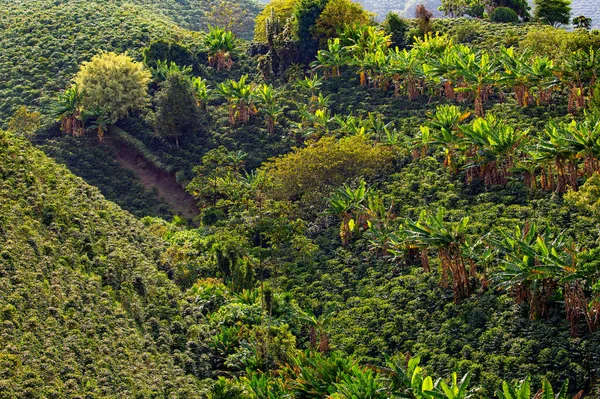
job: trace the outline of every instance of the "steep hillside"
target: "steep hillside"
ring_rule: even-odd
[[[130,3],[139,4],[157,11],[170,18],[180,26],[187,29],[198,31],[206,30],[210,24],[215,24],[214,18],[221,14],[225,21],[231,21],[235,23],[235,33],[247,39],[250,39],[255,17],[262,7],[255,0],[238,0],[227,2],[219,0],[162,0],[158,1],[152,0],[134,0],[125,1],[121,0],[120,3]],[[230,15],[228,11],[219,11],[223,4],[233,8],[233,15]]]
[[[199,397],[198,383],[185,376],[170,354],[173,337],[156,339],[151,329],[170,328],[177,316],[180,291],[167,278],[168,268],[158,260],[164,244],[146,233],[135,218],[103,198],[97,189],[91,187],[24,141],[0,132],[0,290],[0,397],[104,397],[148,397],[154,395],[187,398]]]

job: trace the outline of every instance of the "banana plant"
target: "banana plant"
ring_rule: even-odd
[[[341,42],[341,38],[335,38],[331,39],[328,39],[328,50],[321,50],[317,53],[316,60],[311,63],[311,67],[315,70],[323,69],[324,73],[324,77],[327,78],[328,76],[337,77],[341,76],[341,67],[348,64],[349,58],[345,47]]]
[[[454,48],[453,38],[446,33],[441,35],[439,32],[434,33],[430,32],[421,37],[415,37],[413,47],[422,54],[426,54],[435,57],[440,55],[450,48]]]
[[[530,377],[528,377],[523,380],[515,384],[511,384],[505,381],[502,382],[502,390],[496,390],[496,396],[500,399],[531,399]]]
[[[298,138],[307,140],[316,139],[326,135],[329,135],[331,131],[333,122],[335,122],[335,117],[331,116],[331,111],[325,108],[320,108],[313,111],[305,104],[301,104],[298,111],[301,117],[301,121],[298,125],[298,132],[299,130]]]
[[[310,101],[315,102],[317,98],[316,92],[322,87],[323,83],[323,79],[316,74],[311,77],[304,77],[304,79],[298,80],[296,84],[302,89],[307,91],[310,96]]]
[[[573,146],[577,151],[577,157],[583,160],[583,172],[586,177],[589,177],[596,172],[600,172],[600,113],[596,112],[586,116],[584,120],[578,122],[574,121],[567,126],[572,136]]]
[[[568,380],[565,380],[561,387],[560,391],[555,394],[553,390],[552,386],[548,380],[544,379],[542,382],[542,386],[540,390],[536,394],[533,399],[569,399],[570,395],[567,393],[568,389]],[[572,399],[579,399],[583,397],[584,391],[582,390],[572,397]]]
[[[165,81],[169,75],[174,74],[180,74],[185,76],[189,76],[192,72],[192,68],[189,66],[180,66],[173,62],[168,62],[165,60],[157,60],[156,67],[150,69],[153,79],[157,81]]]
[[[465,374],[459,382],[456,371],[452,375],[452,379],[451,386],[441,379],[437,380],[433,390],[426,392],[436,399],[468,399],[472,397],[468,389],[471,377],[469,373]]]
[[[367,194],[367,200],[363,210],[367,214],[368,235],[371,245],[371,249],[381,256],[388,256],[394,231],[392,224],[396,217],[393,212],[393,201],[386,205],[385,198],[375,191],[372,191]]]
[[[531,79],[533,74],[529,65],[529,60],[533,57],[530,50],[521,51],[517,52],[513,47],[507,48],[502,47],[500,51],[500,61],[501,67],[499,81],[501,85],[512,89],[519,106],[526,107],[532,102],[531,88],[532,84]]]
[[[357,73],[359,76],[359,81],[361,86],[368,86],[372,79],[373,71],[376,67],[376,60],[377,56],[373,53],[367,53],[361,54],[354,55],[351,64],[357,68]]]
[[[340,382],[336,383],[330,390],[331,394],[330,399],[353,399],[358,398],[381,399],[389,399],[385,389],[385,385],[381,377],[371,369],[363,369],[359,367],[355,367],[350,374],[344,375]]]
[[[324,398],[331,393],[331,388],[341,381],[345,375],[352,374],[353,370],[357,367],[357,360],[351,357],[343,356],[338,352],[332,352],[327,356],[315,351],[306,351],[293,358],[290,364],[285,366],[280,369],[280,374],[286,381],[286,385],[292,397],[305,398]]]
[[[405,244],[413,245],[425,252],[432,250],[437,251],[437,256],[441,263],[442,275],[441,285],[446,287],[451,278],[455,302],[470,295],[472,291],[471,279],[476,278],[473,270],[469,271],[466,265],[467,259],[464,253],[465,249],[466,233],[470,217],[464,217],[457,223],[452,224],[444,221],[446,214],[445,208],[439,207],[435,213],[423,211],[417,221],[406,220],[402,234]],[[424,256],[421,261],[429,264],[428,256]],[[424,264],[425,269],[429,267]]]
[[[227,100],[229,112],[229,120],[232,125],[238,122],[247,122],[250,118],[250,116],[257,113],[258,111],[255,105],[256,94],[255,92],[256,88],[254,84],[247,83],[248,75],[243,75],[238,82],[230,79],[218,85],[218,90],[223,97]]]
[[[413,154],[418,155],[418,149],[420,148],[421,157],[425,156],[429,146],[434,145],[441,146],[445,153],[444,166],[452,169],[456,171],[458,167],[455,167],[458,149],[463,145],[464,138],[459,125],[470,116],[470,112],[463,112],[458,106],[443,105],[437,107],[435,113],[432,114],[426,125],[420,127],[420,134],[417,135],[413,148],[417,151]]]
[[[245,386],[249,388],[250,394],[247,399],[281,399],[285,394],[285,389],[281,380],[277,378],[270,377],[268,374],[260,372],[251,372],[249,369],[246,376],[241,379]]]
[[[600,52],[591,48],[587,51],[581,49],[573,53],[565,59],[560,72],[560,79],[569,89],[568,111],[575,114],[579,109],[585,108],[586,103],[586,96],[593,97],[597,79],[597,67],[600,63]]]
[[[390,77],[389,79],[393,82],[394,86],[395,95],[398,96],[401,89],[404,88],[408,97],[409,101],[413,101],[417,99],[419,94],[422,90],[422,86],[425,75],[419,51],[412,49],[408,52],[406,49],[400,50],[397,48],[390,53],[390,59],[387,72]]]
[[[81,104],[84,93],[81,92],[76,85],[72,85],[72,86],[59,95],[53,111],[56,117],[60,122],[62,131],[67,134],[74,136],[81,136],[85,134],[83,109]]]
[[[99,109],[95,110],[91,116],[93,118],[93,122],[90,124],[89,128],[96,131],[100,142],[103,142],[104,136],[110,125],[114,124],[114,121],[111,120],[103,110]]]
[[[499,65],[497,61],[491,57],[489,53],[485,51],[480,51],[474,52],[465,50],[457,53],[456,62],[458,73],[460,76],[462,84],[456,89],[457,92],[465,94],[474,99],[475,109],[475,114],[480,117],[484,117],[484,105],[487,101],[492,88],[498,79],[497,75],[499,70]]]
[[[366,54],[370,53],[374,53],[380,50],[386,52],[391,43],[391,36],[386,33],[374,25],[349,25],[344,28],[341,36],[342,42],[350,55],[360,58]]]
[[[305,315],[301,316],[299,321],[306,325],[310,326],[309,341],[312,348],[322,353],[326,353],[330,351],[329,343],[329,339],[326,331],[326,327],[333,318],[334,313],[330,311],[317,316],[308,310]]]
[[[198,106],[203,110],[206,110],[207,105],[209,100],[212,93],[212,89],[210,89],[208,84],[206,80],[200,77],[191,77],[190,81],[195,94]]]
[[[552,92],[558,85],[559,81],[556,75],[556,70],[553,62],[550,58],[537,56],[530,61],[531,74],[532,74],[531,78],[538,92],[538,97],[537,99],[538,105],[543,104],[548,104],[551,99]]]
[[[369,125],[369,121],[351,114],[344,117],[335,114],[334,119],[338,126],[336,130],[340,136],[353,136],[362,134],[366,134]]]
[[[435,399],[435,385],[431,376],[426,376],[423,370],[420,366],[420,357],[412,357],[407,354],[405,362],[393,361],[388,360],[385,367],[374,367],[384,378],[388,386],[388,397],[399,399]]]
[[[423,66],[423,73],[427,79],[442,87],[446,98],[452,101],[456,99],[456,95],[455,88],[460,78],[456,58],[457,50],[455,46],[447,46],[440,55],[430,58]]]
[[[518,225],[511,231],[500,232],[500,236],[490,238],[489,242],[496,250],[501,259],[500,270],[495,277],[499,287],[512,291],[518,303],[528,302],[531,319],[546,318],[549,314],[549,303],[559,284],[565,277],[577,273],[577,251],[564,235],[551,232],[549,228],[541,229],[535,224],[527,224],[522,228]]]
[[[347,185],[337,189],[329,198],[329,213],[340,216],[342,219],[340,227],[340,235],[343,245],[347,245],[351,241],[353,232],[363,228],[368,228],[367,218],[367,214],[363,205],[367,201],[369,190],[366,186],[366,182],[362,181],[356,189],[354,189]]]
[[[529,131],[519,131],[510,125],[489,114],[484,118],[477,118],[468,125],[459,127],[464,137],[464,141],[468,143],[466,168],[468,181],[472,180],[475,175],[484,180],[485,185],[507,184],[516,160],[519,156],[519,147]]]
[[[218,71],[225,69],[229,70],[233,66],[232,53],[236,47],[236,42],[235,35],[231,32],[218,27],[210,27],[209,30],[204,39],[204,44],[208,51],[209,56],[208,57],[209,66],[216,67]]]
[[[564,192],[570,186],[573,190],[577,190],[577,179],[579,174],[578,165],[578,154],[582,152],[585,153],[586,137],[577,132],[580,142],[574,137],[574,131],[577,131],[577,124],[556,123],[552,121],[548,123],[543,135],[531,152],[534,161],[540,166],[542,170],[540,178],[541,188],[549,191]],[[589,144],[593,146],[593,138]]]
[[[279,93],[271,85],[263,84],[257,87],[258,96],[261,103],[261,112],[266,116],[267,126],[267,130],[269,134],[273,134],[275,132],[275,128],[278,118],[284,112],[277,100]]]

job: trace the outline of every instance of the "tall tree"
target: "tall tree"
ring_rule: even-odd
[[[556,27],[560,25],[567,25],[570,23],[571,5],[571,0],[535,0],[535,9],[534,14],[535,18],[543,22]]]
[[[195,91],[191,84],[189,77],[181,73],[173,73],[168,75],[166,81],[161,84],[161,88],[156,97],[156,105],[157,107],[155,125],[156,132],[161,136],[175,139],[176,144],[179,148],[179,138],[184,135],[195,131],[197,125],[200,118],[200,112]]]
[[[299,41],[299,51],[302,56],[304,62],[308,63],[312,60],[319,47],[319,43],[313,36],[313,31],[318,19],[325,8],[327,4],[327,0],[299,0],[296,5],[294,14],[297,21],[297,33]]]

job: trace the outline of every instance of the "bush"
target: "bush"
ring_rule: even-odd
[[[587,51],[591,48],[597,51],[600,47],[600,35],[591,32],[580,30],[573,32],[569,32],[562,29],[557,29],[550,27],[545,27],[529,31],[521,41],[520,47],[531,49],[536,55],[547,56],[556,61],[560,60],[574,52],[581,50]]]
[[[373,145],[367,137],[362,135],[357,135],[338,140],[331,137],[324,137],[304,148],[295,150],[281,157],[273,159],[265,165],[266,172],[274,181],[277,193],[280,197],[308,200],[311,196],[322,199],[324,194],[348,181],[359,177],[372,178],[390,168],[392,159],[392,155],[388,148],[378,145]]]
[[[482,36],[481,26],[478,22],[474,21],[465,21],[465,23],[458,25],[454,30],[454,37],[457,43],[469,43],[475,41],[480,40]]]
[[[518,15],[515,11],[510,8],[506,7],[500,7],[493,9],[489,16],[491,21],[499,23],[515,23],[519,21]]]

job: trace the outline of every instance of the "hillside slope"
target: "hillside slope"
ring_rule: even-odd
[[[214,24],[211,13],[223,15],[227,20],[231,19],[236,21],[236,33],[247,39],[251,39],[253,30],[254,19],[262,7],[256,2],[252,0],[236,0],[229,3],[240,8],[233,11],[238,13],[230,17],[225,17],[229,13],[226,11],[219,13],[220,2],[216,0],[141,0],[125,1],[121,0],[121,4],[126,2],[143,5],[159,12],[170,18],[180,26],[187,29],[198,31],[207,30],[209,24]]]
[[[58,91],[64,89],[83,61],[102,51],[128,52],[133,58],[141,59],[141,50],[153,40],[160,39],[183,42],[197,49],[200,43],[201,34],[183,28],[199,30],[207,27],[208,21],[206,14],[210,9],[211,2],[207,0],[179,1],[168,0],[154,1],[65,0],[61,1],[39,0],[24,1],[0,0],[0,126],[22,104],[48,110]],[[242,7],[248,10],[248,17],[251,21],[259,8],[254,2],[242,2]]]
[[[171,348],[177,335],[170,331],[178,314],[179,289],[167,279],[168,268],[157,261],[164,243],[147,234],[136,219],[102,197],[97,189],[91,187],[24,141],[0,132],[0,339],[0,397],[109,397],[199,397],[198,381],[184,374],[171,355]]]

